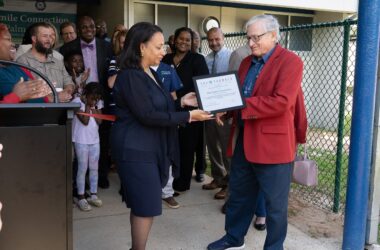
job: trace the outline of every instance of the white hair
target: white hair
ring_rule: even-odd
[[[277,19],[274,16],[270,15],[256,15],[258,16],[254,16],[248,20],[245,26],[245,29],[248,30],[249,26],[257,22],[263,22],[265,29],[266,32],[273,31],[275,31],[277,36],[276,38],[277,42],[280,40],[280,32],[279,30],[280,26]]]

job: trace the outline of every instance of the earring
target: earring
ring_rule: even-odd
[[[140,54],[142,58],[144,55],[144,53],[142,52]]]

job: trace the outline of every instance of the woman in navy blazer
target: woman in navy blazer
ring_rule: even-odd
[[[123,52],[120,57],[121,70],[118,74],[114,88],[114,95],[116,106],[116,113],[117,119],[113,125],[111,137],[112,154],[116,162],[122,185],[122,193],[127,206],[131,208],[131,219],[132,250],[138,250],[145,249],[147,239],[154,217],[162,213],[161,187],[164,187],[168,179],[169,168],[171,164],[174,173],[178,173],[179,161],[177,125],[193,121],[201,121],[211,119],[211,115],[201,110],[176,112],[176,107],[169,92],[164,89],[158,77],[150,67],[159,64],[164,55],[164,38],[161,30],[158,26],[143,22],[133,25],[127,35]],[[195,93],[191,93],[178,100],[177,106],[196,105]]]

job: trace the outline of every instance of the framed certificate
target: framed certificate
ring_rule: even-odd
[[[245,101],[242,95],[238,79],[236,72],[226,72],[228,73],[223,73],[193,77],[196,93],[199,108],[205,111],[212,113],[224,112],[225,111],[243,108],[245,107]]]

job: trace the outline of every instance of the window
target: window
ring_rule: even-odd
[[[279,15],[271,14],[275,17],[276,17],[279,23],[280,27],[287,27],[289,24],[289,16],[287,15]]]
[[[290,50],[299,51],[311,51],[312,45],[312,32],[311,28],[306,30],[294,30],[289,32],[289,48]],[[313,23],[313,18],[311,17],[297,16],[291,16],[290,25],[292,26],[296,25],[309,24]]]
[[[295,51],[310,51],[312,44],[312,30],[291,30],[293,31],[281,32],[280,43],[285,47]],[[275,16],[280,24],[280,28],[285,27],[297,25],[309,24],[313,23],[313,17],[303,16],[282,15],[278,14],[274,14],[268,13],[271,15]]]
[[[155,23],[155,7],[153,4],[141,3],[134,3],[134,23],[142,22],[146,22]]]
[[[289,26],[289,20],[290,16],[286,15],[270,14],[277,18],[278,22],[279,22],[280,28]],[[285,47],[287,48],[288,46],[288,33],[286,32],[280,32],[281,37],[280,40],[280,44]]]
[[[165,40],[167,40],[169,36],[173,34],[176,29],[180,27],[188,27],[188,6],[179,4],[171,4],[149,3],[141,1],[137,2],[134,2],[134,18],[133,22],[135,23],[143,21],[153,23],[157,25],[162,29],[164,34]]]
[[[174,34],[174,31],[178,28],[183,27],[187,27],[187,14],[188,12],[187,7],[180,6],[164,5],[160,5],[162,4],[158,5],[157,18],[157,25],[160,26],[163,31],[165,39],[166,41],[170,35]]]

